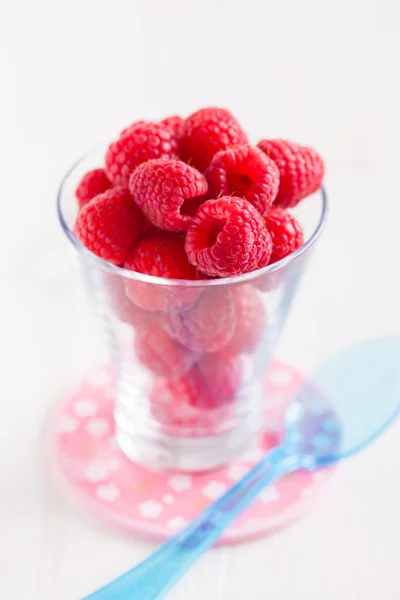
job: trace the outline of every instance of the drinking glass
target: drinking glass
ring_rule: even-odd
[[[72,167],[63,180],[58,195],[58,214],[62,228],[75,249],[81,263],[93,306],[100,319],[117,379],[114,414],[116,439],[123,452],[134,461],[158,469],[166,470],[203,471],[217,467],[229,462],[255,443],[263,425],[263,410],[269,399],[264,397],[264,383],[267,369],[283,327],[300,279],[316,242],[322,230],[327,210],[327,200],[323,188],[305,200],[293,211],[304,230],[304,245],[283,260],[254,272],[229,278],[189,281],[168,279],[132,272],[106,262],[86,249],[72,232],[78,209],[74,191],[84,173],[102,164],[104,149],[100,148],[85,156]]]

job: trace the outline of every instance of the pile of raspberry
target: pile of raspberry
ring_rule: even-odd
[[[262,140],[253,146],[239,123],[228,110],[220,108],[204,108],[186,117],[172,116],[159,122],[139,121],[127,127],[106,151],[104,166],[86,173],[77,187],[78,212],[74,233],[86,248],[104,260],[127,270],[168,279],[201,280],[230,277],[255,271],[285,258],[304,244],[302,227],[289,210],[321,186],[324,171],[323,160],[313,149],[280,139]],[[249,284],[239,284],[234,288],[155,285],[106,273],[105,282],[110,302],[119,319],[135,328],[135,352],[140,361],[157,376],[153,397],[156,417],[169,425],[198,424],[209,425],[210,410],[218,410],[230,403],[242,383],[243,356],[255,353],[266,319],[264,306],[257,289]]]
[[[231,113],[223,108],[204,108],[183,119],[178,116],[167,118],[160,122],[139,121],[124,129],[117,140],[110,145],[106,153],[104,167],[91,171],[84,176],[76,191],[79,207],[75,230],[76,235],[89,250],[111,263],[152,275],[185,279],[234,276],[255,270],[282,259],[303,244],[302,228],[288,210],[320,187],[324,170],[322,158],[313,149],[283,140],[262,140],[255,146],[250,145],[247,135]],[[176,245],[184,249],[175,256],[173,274],[136,259],[144,244],[148,257],[157,252],[157,243],[175,239]]]

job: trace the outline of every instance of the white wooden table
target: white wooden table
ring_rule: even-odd
[[[9,600],[76,600],[147,556],[154,546],[97,527],[72,510],[54,486],[45,458],[45,421],[51,407],[66,389],[104,356],[72,251],[60,233],[54,209],[57,185],[70,162],[101,138],[106,138],[137,117],[189,111],[204,104],[229,105],[251,130],[272,136],[281,135],[313,143],[327,157],[328,169],[327,183],[331,206],[329,225],[302,284],[278,351],[280,356],[306,371],[340,346],[367,336],[400,332],[398,276],[400,204],[398,194],[399,95],[395,85],[400,30],[395,1],[339,0],[329,5],[313,0],[280,3],[176,0],[35,2],[3,0],[0,6],[0,65],[1,69],[0,130],[1,273],[4,284],[0,295],[2,382],[0,432],[0,597]],[[280,600],[399,600],[398,560],[400,553],[400,423],[363,455],[342,466],[318,508],[306,518],[274,536],[250,544],[210,551],[170,595],[171,600],[233,599]]]

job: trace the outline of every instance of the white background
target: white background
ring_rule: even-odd
[[[314,145],[325,157],[331,210],[329,224],[299,293],[279,349],[280,356],[305,370],[342,345],[370,335],[399,332],[399,133],[398,58],[400,54],[399,12],[396,0],[277,1],[257,0],[104,0],[32,1],[0,0],[0,136],[1,270],[3,283],[1,294],[0,537],[0,596],[12,600],[76,600],[146,556],[154,546],[96,528],[69,509],[62,495],[54,489],[44,458],[44,423],[50,407],[68,386],[103,357],[74,258],[60,232],[55,216],[55,194],[63,173],[79,154],[138,118],[190,112],[202,105],[228,106],[248,130],[262,137],[287,137]],[[400,442],[398,425],[362,456],[341,467],[329,492],[314,513],[285,531],[255,543],[209,552],[170,595],[171,599],[299,600],[397,600],[400,596],[398,561],[400,554]]]

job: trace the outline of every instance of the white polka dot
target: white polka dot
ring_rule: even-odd
[[[192,480],[191,476],[185,475],[176,475],[168,479],[168,485],[177,492],[188,490],[190,489],[192,484]]]
[[[146,519],[154,519],[158,518],[163,510],[163,505],[153,500],[149,500],[139,505],[138,504],[138,509],[142,517]]]
[[[212,500],[214,500],[218,498],[225,492],[226,488],[226,487],[223,483],[216,481],[211,480],[202,490],[203,495]]]
[[[183,528],[187,523],[187,521],[181,517],[176,517],[169,520],[168,519],[167,525],[170,529],[177,530],[179,530]]]
[[[92,482],[97,482],[104,481],[109,477],[109,472],[105,464],[98,463],[94,463],[89,465],[86,470],[84,474],[85,479]]]
[[[109,432],[109,424],[107,420],[98,418],[100,419],[91,419],[86,425],[86,430],[91,436],[95,437],[99,437]]]
[[[175,500],[174,496],[170,494],[165,494],[162,499],[164,503],[164,504],[168,505],[172,505],[173,504]]]
[[[114,484],[110,484],[106,485],[101,485],[96,488],[96,494],[98,498],[104,500],[108,502],[114,502],[120,495],[120,491],[118,487]]]
[[[76,415],[83,417],[87,417],[92,416],[96,413],[97,409],[97,404],[95,400],[91,398],[82,397],[74,403],[73,409]]]
[[[65,416],[59,421],[58,426],[58,430],[63,433],[72,433],[76,431],[77,430],[79,426],[79,422],[78,420],[68,416]]]

